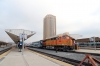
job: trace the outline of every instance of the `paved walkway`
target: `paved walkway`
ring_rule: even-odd
[[[22,55],[22,52],[18,52],[18,49],[13,49],[15,50],[12,50],[9,54],[5,56],[3,60],[0,62],[0,66],[62,66],[59,64],[54,62],[40,56],[40,55],[33,53],[28,50],[25,50],[24,55]],[[68,64],[68,66],[69,66],[69,65]]]
[[[91,53],[95,53],[100,54],[100,50],[92,50],[84,49],[81,49],[77,50],[74,51],[78,52],[84,52]]]

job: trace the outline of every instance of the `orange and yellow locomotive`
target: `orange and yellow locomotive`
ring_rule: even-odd
[[[75,39],[69,36],[68,33],[63,33],[65,34],[62,34],[48,38],[42,41],[44,42],[42,44],[44,48],[50,47],[54,47],[54,49],[58,48],[56,49],[65,51],[69,50],[73,50],[74,46],[74,41]]]

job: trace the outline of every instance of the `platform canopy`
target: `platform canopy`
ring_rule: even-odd
[[[27,30],[21,29],[6,29],[5,31],[13,41],[17,44],[19,40],[20,40],[19,35],[23,33],[27,35],[27,39],[34,35],[36,32]]]
[[[68,35],[76,40],[83,37],[81,36],[83,35],[76,34],[70,34]]]
[[[3,44],[3,45],[7,44],[7,42],[1,41],[0,40],[0,45]]]

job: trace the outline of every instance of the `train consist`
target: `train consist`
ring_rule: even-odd
[[[89,42],[87,43],[81,43],[80,42],[79,47],[95,47],[100,48],[100,42],[95,42],[95,45],[94,42]]]
[[[70,37],[68,33],[65,33],[58,35],[48,38],[44,40],[42,40],[35,42],[32,43],[32,47],[44,48],[49,49],[54,49],[66,51],[69,50],[73,50],[75,45],[74,44],[75,39],[71,37]]]

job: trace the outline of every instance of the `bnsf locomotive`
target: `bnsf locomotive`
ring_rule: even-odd
[[[73,50],[75,45],[74,44],[75,39],[69,36],[68,33],[63,33],[65,34],[61,34],[50,38],[44,39],[46,40],[41,40],[40,42],[42,46],[42,48],[51,48],[65,51],[69,50]]]

